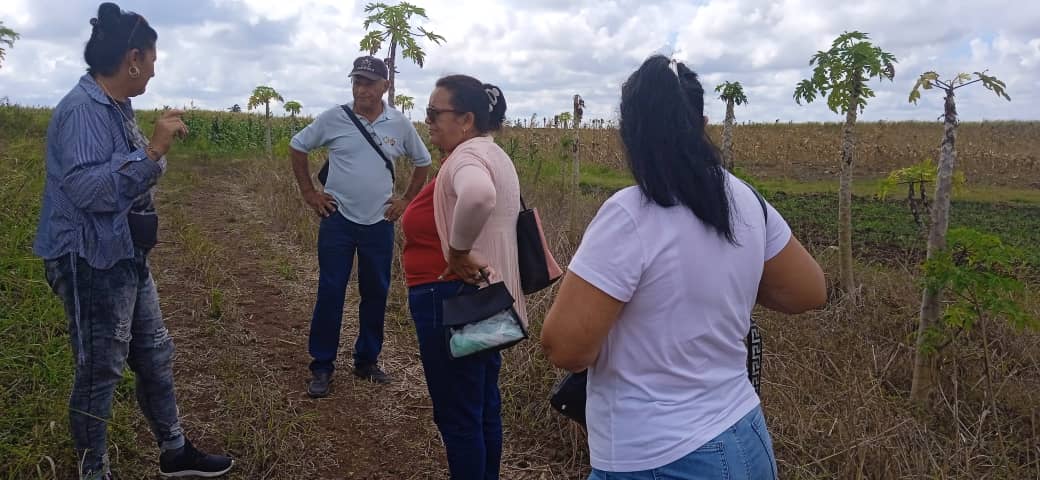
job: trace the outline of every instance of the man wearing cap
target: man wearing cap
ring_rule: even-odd
[[[309,341],[311,379],[307,394],[315,398],[328,396],[338,348],[347,285],[356,253],[360,296],[359,331],[353,354],[355,375],[383,385],[391,380],[376,364],[383,342],[384,320],[394,247],[394,223],[425,184],[431,160],[430,154],[410,121],[382,100],[388,89],[388,71],[384,62],[370,55],[355,60],[351,74],[353,101],[347,104],[375,143],[374,147],[341,106],[325,111],[291,139],[290,153],[294,174],[305,202],[321,217],[318,238],[319,281],[317,298],[311,322]],[[409,157],[415,168],[408,188],[403,196],[394,197],[393,178],[388,165],[375,148],[381,149],[391,161],[403,156]],[[317,190],[311,180],[307,153],[319,147],[328,147],[328,176],[323,190]]]

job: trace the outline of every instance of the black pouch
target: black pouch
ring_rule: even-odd
[[[158,224],[158,215],[154,212],[130,212],[127,217],[129,230],[134,246],[141,249],[148,250],[152,248],[157,244]]]

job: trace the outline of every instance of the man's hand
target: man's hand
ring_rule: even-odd
[[[394,222],[400,218],[403,214],[410,202],[409,200],[402,198],[392,198],[385,203],[389,206],[384,215],[385,219],[390,222]]]
[[[337,205],[333,197],[327,193],[323,192],[319,192],[315,190],[312,190],[303,194],[305,202],[320,216],[327,217],[337,210]]]

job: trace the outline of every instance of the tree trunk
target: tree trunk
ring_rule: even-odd
[[[273,158],[273,152],[271,134],[271,124],[270,103],[269,99],[265,104],[265,113],[266,127],[265,132],[266,148],[267,154],[269,158]]]
[[[734,111],[734,103],[733,99],[727,99],[726,113],[724,125],[723,140],[723,164],[726,169],[732,171],[733,167],[733,163],[732,140],[735,116]]]
[[[841,288],[847,293],[854,293],[856,289],[853,270],[852,233],[851,205],[852,201],[852,175],[853,171],[855,142],[854,129],[857,118],[858,108],[858,97],[854,96],[851,106],[847,112],[842,141],[842,154],[839,189],[839,234],[838,238]]]
[[[957,115],[953,89],[949,89],[945,98],[944,133],[938,170],[935,196],[933,200],[926,258],[931,259],[946,248],[946,236],[948,231],[953,175],[956,163],[956,137]],[[926,404],[934,387],[935,373],[933,354],[926,351],[926,332],[940,324],[942,289],[931,290],[924,288],[920,312],[920,322],[917,334],[915,359],[912,377],[911,400],[922,407]]]
[[[387,102],[391,108],[394,108],[395,96],[395,77],[396,49],[397,45],[395,40],[391,40],[390,61],[388,65],[389,85],[388,98]]]

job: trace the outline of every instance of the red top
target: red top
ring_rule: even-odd
[[[411,287],[445,280],[439,278],[447,267],[436,225],[434,209],[434,191],[436,179],[426,185],[407,207],[401,219],[401,224],[405,239],[402,260],[407,286]],[[452,275],[446,279],[456,278]]]

